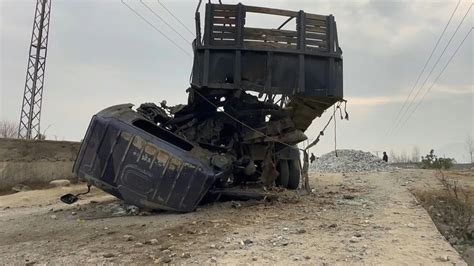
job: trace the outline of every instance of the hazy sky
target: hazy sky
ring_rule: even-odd
[[[344,92],[351,121],[337,121],[338,148],[351,148],[369,151],[390,151],[411,153],[413,147],[417,145],[423,154],[433,147],[439,154],[454,157],[459,161],[467,161],[467,153],[464,149],[465,138],[474,131],[473,112],[473,32],[468,38],[454,59],[413,116],[400,130],[388,136],[386,132],[394,123],[395,118],[458,1],[358,1],[276,0],[270,1],[245,1],[244,4],[298,10],[324,15],[334,14],[338,27],[339,42],[344,56]],[[107,106],[122,103],[158,102],[165,98],[169,103],[184,103],[193,60],[132,13],[118,0],[53,0],[42,116],[42,127],[49,139],[81,140],[92,115]],[[0,0],[0,69],[0,120],[18,121],[20,113],[29,44],[36,0]],[[164,4],[171,10],[190,28],[194,28],[194,11],[197,1],[176,1],[162,0]],[[472,26],[472,10],[424,88],[428,88],[454,50]],[[161,30],[191,53],[191,47],[168,28],[136,0],[126,0],[129,4],[149,19]],[[469,0],[462,1],[433,58],[437,58],[471,3]],[[193,37],[166,13],[155,0],[145,0],[147,4],[166,19],[191,41]],[[332,127],[331,127],[313,152],[320,155],[334,148]],[[315,121],[306,134],[311,138],[315,137],[328,119],[328,113]],[[224,0],[224,4],[238,2]]]

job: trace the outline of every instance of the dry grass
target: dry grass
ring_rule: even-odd
[[[467,186],[456,177],[458,175],[448,176],[443,172],[439,171],[435,176],[441,185],[441,189],[434,189],[426,191],[415,191],[415,195],[427,210],[435,223],[439,231],[454,245],[470,245],[474,244],[474,188]]]

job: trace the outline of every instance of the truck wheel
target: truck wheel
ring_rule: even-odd
[[[288,160],[288,167],[289,173],[288,188],[291,189],[297,189],[299,185],[301,174],[300,165],[299,160]]]
[[[285,189],[288,185],[289,179],[289,171],[288,164],[287,160],[279,160],[279,162],[277,166],[277,170],[279,173],[279,175],[276,180],[276,185],[281,187],[285,187]]]

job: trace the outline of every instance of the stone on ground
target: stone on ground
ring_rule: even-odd
[[[59,179],[61,180],[54,180],[49,183],[49,186],[52,187],[65,187],[70,185],[72,183],[68,180],[64,179]]]

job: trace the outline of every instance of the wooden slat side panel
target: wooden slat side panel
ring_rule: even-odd
[[[309,46],[306,46],[306,50],[311,51],[326,52],[328,51],[328,48],[326,47]]]
[[[278,49],[297,49],[297,47],[294,43],[293,45],[289,44],[273,42],[258,42],[248,41],[244,41],[244,47],[248,48],[263,49],[271,48]]]
[[[310,32],[306,32],[306,38],[308,39],[312,39],[327,40],[327,35],[325,34],[319,34]]]
[[[284,30],[268,29],[257,28],[253,28],[247,27],[249,28],[244,28],[244,36],[247,35],[267,35],[278,36],[293,37],[297,37],[297,32],[295,31]]]
[[[261,7],[249,6],[245,6],[244,10],[247,12],[260,13],[276,15],[283,16],[293,17],[297,16],[298,12],[285,10],[269,8]]]
[[[307,19],[318,20],[326,21],[327,16],[319,15],[315,14],[305,13],[305,15]]]
[[[214,19],[216,17],[230,17],[235,18],[236,16],[236,12],[234,11],[223,11],[217,10],[213,12]]]
[[[236,31],[236,27],[226,26],[220,26],[214,25],[213,27],[213,31],[216,32],[226,32],[235,33]]]
[[[306,19],[305,22],[306,20],[306,25],[323,26],[327,26],[327,22],[325,21],[320,20]]]
[[[249,36],[245,36],[244,39],[245,41],[249,41],[256,40],[254,41],[273,42],[279,42],[291,44],[293,43],[296,44],[297,42],[297,38],[293,38],[280,36],[267,36],[263,39],[258,36],[253,36],[255,37]]]
[[[234,46],[236,42],[234,41],[236,40],[213,40],[213,45],[218,46]]]
[[[327,41],[322,41],[312,40],[308,40],[308,38],[306,41],[306,45],[313,45],[321,47],[326,47],[328,46]]]
[[[236,20],[235,18],[231,19],[233,18],[213,18],[213,24],[230,24],[234,25],[236,24]]]
[[[306,26],[306,32],[318,33],[322,33],[327,34],[327,30],[326,28],[318,27]]]
[[[233,11],[237,9],[237,6],[236,5],[220,4],[212,4],[213,7],[214,5],[214,10],[216,10]]]
[[[236,36],[234,33],[230,33],[214,32],[213,35],[214,39],[231,39],[235,40]]]

